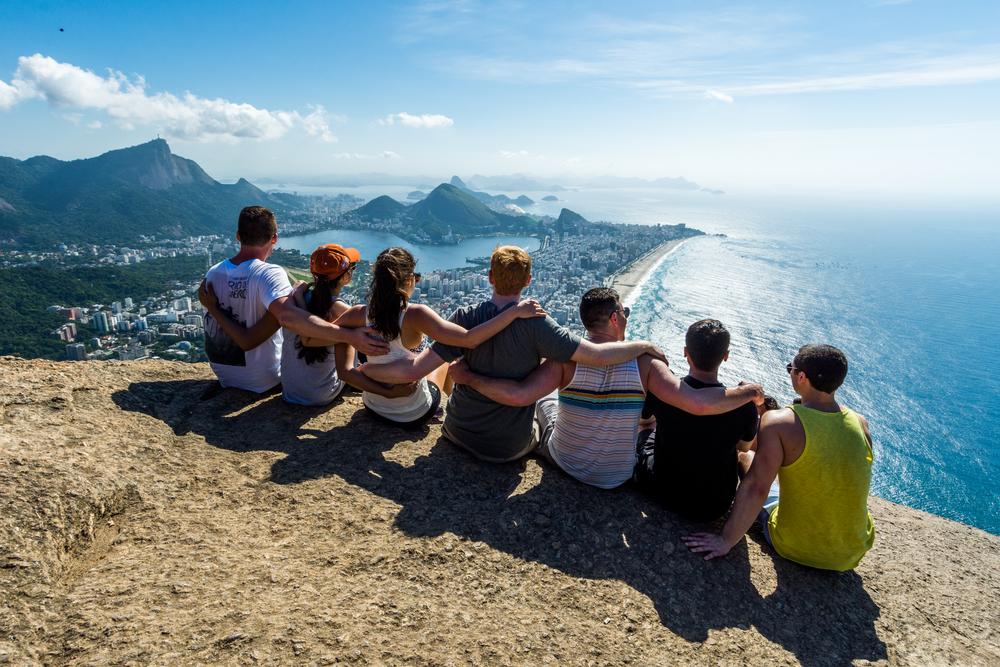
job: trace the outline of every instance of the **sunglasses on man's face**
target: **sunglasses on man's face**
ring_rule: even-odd
[[[630,315],[630,308],[628,307],[624,307],[619,311],[623,315],[624,319],[628,319]]]
[[[786,371],[790,374],[791,374],[797,371],[801,371],[801,369],[795,367],[792,362],[790,362],[786,364]]]
[[[420,273],[413,273],[414,279],[414,284],[416,284],[420,282],[422,274]]]

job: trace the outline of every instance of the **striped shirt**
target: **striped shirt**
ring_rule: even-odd
[[[636,461],[636,438],[645,396],[636,359],[615,366],[597,367],[578,364],[572,382],[559,392],[559,409],[549,447],[553,458],[562,469],[580,481],[601,488],[614,488],[631,479]]]

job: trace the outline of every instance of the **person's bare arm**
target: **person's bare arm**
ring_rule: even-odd
[[[867,440],[870,448],[872,449],[872,453],[874,455],[873,440],[870,434],[869,426],[867,420],[862,415],[857,415],[862,427],[862,429]]]
[[[254,349],[272,337],[279,327],[278,321],[268,311],[261,319],[248,329],[241,326],[223,313],[220,307],[212,285],[207,280],[203,280],[198,292],[199,300],[213,318],[226,333],[242,350],[247,351]]]
[[[267,309],[276,317],[280,325],[293,331],[304,339],[309,339],[313,346],[320,344],[326,345],[340,343],[346,343],[369,356],[378,356],[388,353],[388,344],[383,341],[371,338],[365,333],[372,330],[365,328],[347,328],[330,323],[295,306],[291,296],[286,296],[273,300]]]
[[[468,386],[492,400],[503,405],[521,407],[531,405],[541,398],[549,394],[560,386],[563,373],[563,364],[547,360],[542,363],[530,374],[522,380],[489,377],[471,371],[464,359],[451,364],[449,372],[456,384],[463,384]]]
[[[356,369],[354,365],[355,350],[350,346],[342,343],[335,346],[335,358],[338,378],[360,390],[390,398],[402,397],[411,395],[417,388],[417,382],[387,386],[373,380]]]
[[[747,452],[754,448],[757,438],[755,438],[749,441],[742,440],[737,443],[737,449],[742,452]]]
[[[545,312],[537,301],[525,300],[477,326],[468,330],[457,324],[443,319],[431,309],[419,304],[411,305],[407,312],[408,325],[425,334],[436,342],[468,349],[474,348],[499,333],[516,319],[545,316]]]
[[[427,348],[418,355],[401,359],[388,363],[379,364],[367,363],[360,366],[359,370],[370,378],[379,382],[390,384],[403,384],[418,381],[446,362],[431,348]]]
[[[696,533],[682,538],[692,552],[707,554],[703,557],[707,560],[726,555],[742,538],[758,516],[766,500],[769,489],[776,476],[784,458],[784,453],[780,435],[783,425],[768,417],[774,413],[765,413],[764,421],[759,434],[757,451],[747,475],[740,481],[730,514],[720,534],[710,533]]]
[[[623,363],[636,358],[643,354],[648,354],[657,359],[667,361],[664,353],[656,346],[646,341],[613,342],[609,343],[596,344],[584,338],[571,358],[572,361],[592,366],[608,366]]]
[[[749,401],[762,402],[764,397],[763,387],[756,384],[742,384],[736,387],[725,388],[721,387],[696,389],[679,380],[665,364],[657,360],[653,362],[649,373],[647,389],[661,400],[688,413],[696,415],[708,415],[725,413],[735,409]]]

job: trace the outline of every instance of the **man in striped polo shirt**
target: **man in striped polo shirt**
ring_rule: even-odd
[[[455,382],[467,385],[494,401],[508,405],[529,405],[536,401],[536,417],[541,433],[538,452],[552,464],[582,482],[601,488],[615,488],[632,478],[636,460],[636,441],[639,422],[647,389],[667,402],[696,414],[715,414],[733,409],[752,400],[763,400],[763,390],[759,385],[697,390],[678,382],[664,362],[643,354],[635,360],[604,367],[590,366],[576,362],[558,363],[547,360],[533,373],[522,381],[489,377],[474,373],[461,361],[450,367]],[[602,287],[589,290],[580,301],[580,316],[591,342],[600,345],[624,340],[629,309],[623,307],[616,290]]]

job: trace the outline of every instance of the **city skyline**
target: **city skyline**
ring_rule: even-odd
[[[593,4],[438,2],[395,3],[373,7],[301,3],[290,9],[263,4],[115,3],[99,11],[79,2],[7,3],[0,13],[7,37],[0,51],[0,153],[21,159],[40,154],[76,160],[164,136],[178,154],[194,160],[219,179],[383,172],[403,175],[500,174],[677,177],[738,194],[759,187],[990,195],[999,164],[1000,122],[994,117],[1000,78],[1000,43],[992,30],[1000,8],[976,1],[940,7],[890,0],[825,8],[799,3],[757,5],[636,3],[611,9]]]

